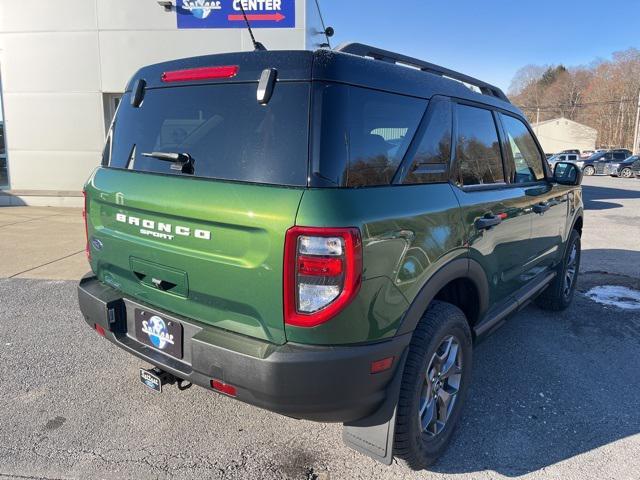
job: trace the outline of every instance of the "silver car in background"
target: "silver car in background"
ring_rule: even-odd
[[[555,155],[547,159],[552,171],[555,169],[556,163],[561,162],[570,162],[576,164],[581,170],[584,166],[584,162],[579,155],[575,154],[567,154],[563,153]]]

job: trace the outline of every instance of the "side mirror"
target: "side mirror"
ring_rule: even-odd
[[[581,169],[576,164],[569,162],[557,162],[553,172],[553,179],[557,184],[576,186],[581,184],[583,175]]]

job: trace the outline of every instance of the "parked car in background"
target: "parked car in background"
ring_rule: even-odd
[[[580,155],[580,153],[581,153],[579,149],[567,149],[569,150],[564,150],[558,153],[559,154],[571,154]]]
[[[631,166],[632,176],[633,174],[636,178],[640,178],[640,160],[636,160]]]
[[[628,158],[620,162],[612,162],[608,163],[605,167],[605,173],[607,173],[611,176],[618,177],[629,178],[633,177],[632,165],[636,162],[640,160],[640,156],[636,155]]]
[[[583,168],[583,162],[580,158],[578,154],[572,153],[560,153],[553,156],[547,159],[552,171],[555,169],[555,165],[559,162],[569,162],[574,163],[580,167],[578,168]]]
[[[585,159],[582,167],[584,175],[589,176],[597,174],[606,174],[605,169],[606,165],[613,162],[618,163],[633,155],[631,151],[626,149],[616,149],[603,152],[596,153],[587,159]]]

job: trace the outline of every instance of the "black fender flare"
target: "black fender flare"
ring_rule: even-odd
[[[488,309],[489,297],[489,284],[484,271],[480,264],[474,260],[466,257],[455,259],[445,264],[427,280],[411,303],[404,316],[396,335],[400,335],[413,332],[420,319],[439,291],[453,280],[462,279],[470,280],[477,289],[479,301],[478,311],[480,320]]]
[[[575,212],[572,220],[571,227],[569,231],[569,233],[575,228],[576,224],[578,221],[578,219],[582,219],[584,222],[584,212],[583,207],[579,207]],[[568,233],[567,238],[568,240],[569,235]]]

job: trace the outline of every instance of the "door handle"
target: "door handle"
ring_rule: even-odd
[[[550,209],[550,204],[547,202],[541,202],[533,206],[533,211],[536,213],[542,214]]]
[[[484,230],[489,229],[501,223],[504,215],[492,215],[488,214],[480,218],[475,221],[475,227],[479,230]]]

